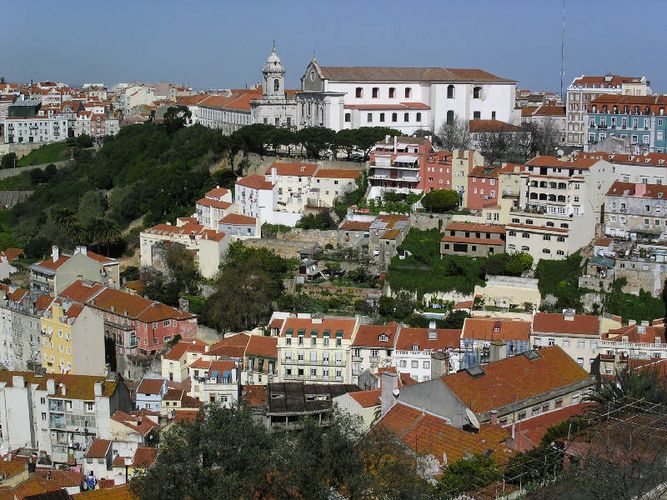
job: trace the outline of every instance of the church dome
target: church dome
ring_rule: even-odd
[[[275,42],[271,53],[267,59],[264,69],[265,72],[269,72],[282,71],[284,70],[279,57],[276,52]]]

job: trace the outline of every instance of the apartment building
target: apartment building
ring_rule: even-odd
[[[108,371],[105,358],[104,323],[101,317],[90,308],[79,303],[63,300],[55,299],[40,319],[41,335],[42,367],[49,373],[66,373],[78,375],[87,375],[104,376]]]
[[[600,340],[601,328],[600,321],[597,316],[576,314],[574,310],[565,310],[561,313],[536,313],[533,319],[531,338],[531,342],[534,348],[558,345],[580,366],[585,370],[590,373],[593,364],[598,353],[598,345]]]
[[[589,103],[586,115],[586,142],[584,150],[593,149],[594,145],[610,137],[617,137],[623,140],[627,147],[625,152],[629,154],[636,154],[656,152],[661,153],[667,152],[667,118],[664,113],[667,105],[667,96],[637,96],[608,94],[600,96]]]
[[[427,328],[413,328],[401,327],[397,333],[393,356],[393,366],[401,373],[407,373],[413,379],[419,382],[430,381],[432,374],[432,353],[447,352],[451,350],[458,350],[460,343],[461,329],[437,329],[433,320]],[[454,372],[459,368],[455,360],[450,358]]]
[[[491,362],[517,355],[530,350],[530,322],[514,319],[482,317],[469,317],[465,319],[461,335],[462,362],[460,366],[465,367],[474,366]]]
[[[111,417],[116,410],[130,411],[131,405],[129,392],[122,379],[68,374],[46,374],[42,371],[31,372],[21,371],[0,371],[0,424],[3,431],[0,440],[5,450],[26,447],[46,452],[56,464],[80,464],[89,445],[95,438],[109,439],[111,432]]]
[[[268,223],[273,224],[282,224],[292,226],[296,225],[300,217],[300,214],[287,213],[274,211],[274,184],[266,180],[265,176],[257,175],[251,175],[237,179],[234,190],[234,200],[237,206],[240,214],[256,218],[260,224]]]
[[[197,222],[208,229],[218,230],[218,221],[228,214],[232,212],[232,193],[228,189],[217,187],[205,193],[204,197],[200,199],[196,202],[196,210],[193,216]]]
[[[354,340],[351,345],[351,354],[353,383],[358,383],[359,374],[367,370],[373,373],[378,373],[378,368],[383,367],[391,366],[393,357],[394,345],[400,326],[397,322],[392,322],[385,325],[360,325]]]
[[[647,322],[636,323],[631,320],[630,324],[617,329],[613,329],[602,335],[598,343],[598,350],[601,360],[604,358],[613,360],[618,358],[629,359],[636,359],[645,361],[663,359],[667,358],[667,341],[664,324],[655,324],[651,325]],[[614,373],[605,372],[608,376]],[[614,366],[607,364],[607,368]]]
[[[586,142],[586,113],[590,102],[604,94],[647,96],[651,95],[650,83],[645,76],[637,77],[629,77],[609,74],[602,76],[589,76],[583,75],[574,79],[568,87],[566,101],[567,129],[566,146],[583,147]]]
[[[277,349],[277,369],[278,381],[307,381],[311,383],[352,383],[352,369],[349,359],[350,348],[359,326],[358,319],[336,318],[325,317],[321,318],[294,318],[290,317],[285,320],[278,336]]]
[[[499,174],[502,167],[483,166],[476,167],[468,174],[468,194],[465,208],[472,210],[481,210],[485,208],[497,206],[499,195]]]
[[[88,280],[109,286],[116,287],[120,286],[119,260],[100,255],[88,250],[86,246],[78,246],[72,254],[61,253],[59,246],[53,246],[50,258],[29,266],[31,292],[35,295],[39,294],[58,295],[73,282],[78,279]]]
[[[505,227],[500,225],[471,223],[465,222],[450,222],[446,227],[440,245],[440,255],[462,255],[474,257],[484,257],[505,252]]]
[[[534,108],[525,108],[521,111],[528,111],[526,114],[522,113],[522,123],[530,123],[540,128],[544,131],[555,135],[557,139],[557,144],[561,145],[565,145],[566,141],[567,119],[566,106],[554,104],[541,104]]]
[[[451,189],[455,190],[459,195],[459,205],[466,208],[468,204],[468,175],[477,167],[484,166],[485,161],[482,155],[477,150],[453,150],[452,166]]]
[[[610,236],[644,240],[662,240],[667,234],[667,201],[665,197],[667,193],[667,185],[638,183],[629,183],[617,181],[612,184],[605,197],[604,210],[604,233]]]
[[[204,403],[217,403],[225,407],[230,408],[237,404],[241,390],[240,374],[241,370],[240,363],[232,360],[220,360],[216,359],[210,360],[200,358],[190,365],[189,370],[191,385],[188,395]]]
[[[0,363],[3,368],[10,370],[30,370],[40,365],[41,361],[40,332],[40,320],[37,309],[28,290],[0,283]]]
[[[194,337],[193,339],[181,340],[165,353],[161,356],[161,375],[165,380],[181,383],[189,376],[188,368],[194,361],[198,359],[209,350],[208,344]]]
[[[522,184],[518,207],[510,213],[511,220],[507,227],[507,251],[529,252],[535,260],[544,259],[563,259],[585,246],[592,240],[601,221],[601,212],[605,195],[613,181],[613,168],[608,162],[592,158],[560,159],[549,156],[539,156],[526,163],[522,172]]]

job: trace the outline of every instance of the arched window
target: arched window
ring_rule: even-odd
[[[449,124],[453,124],[454,122],[454,111],[452,110],[448,110],[450,111],[447,111],[446,119],[446,123]]]
[[[552,194],[549,194],[548,197],[548,201],[556,201],[556,195]]]
[[[405,98],[411,98],[411,88],[407,87],[405,90],[404,94]]]
[[[473,88],[473,98],[481,98],[482,89],[483,88],[478,86]]]
[[[455,86],[450,84],[447,88],[447,97],[448,99],[452,99],[454,98]]]
[[[273,81],[274,87],[274,91],[277,92],[280,90],[280,83],[279,79],[274,79],[274,83]]]
[[[530,194],[530,199],[534,200],[538,198],[538,197],[537,193],[533,192],[531,193]]]
[[[563,195],[558,195],[558,200],[556,201],[560,202],[564,202],[566,201],[566,197]]]
[[[357,87],[355,92],[356,98],[362,98],[363,96],[363,90],[361,87]]]
[[[418,112],[416,114],[416,122],[421,122],[421,114],[422,113]]]
[[[546,201],[547,199],[547,195],[544,193],[540,193],[539,196],[539,200]]]
[[[379,88],[377,87],[373,87],[372,90],[372,97],[374,98],[378,98],[379,96]]]
[[[409,113],[405,112],[407,113],[404,113],[404,122],[408,122],[409,120]]]
[[[395,113],[392,113],[392,122],[397,122],[397,113],[393,112]]]

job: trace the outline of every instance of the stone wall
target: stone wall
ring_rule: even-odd
[[[422,230],[439,229],[441,232],[445,226],[452,220],[453,215],[451,214],[418,213],[412,213],[410,217],[410,226]]]

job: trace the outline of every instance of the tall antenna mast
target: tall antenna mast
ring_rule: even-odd
[[[561,5],[561,57],[560,80],[560,94],[561,102],[564,102],[564,84],[565,62],[565,0],[562,0]]]

